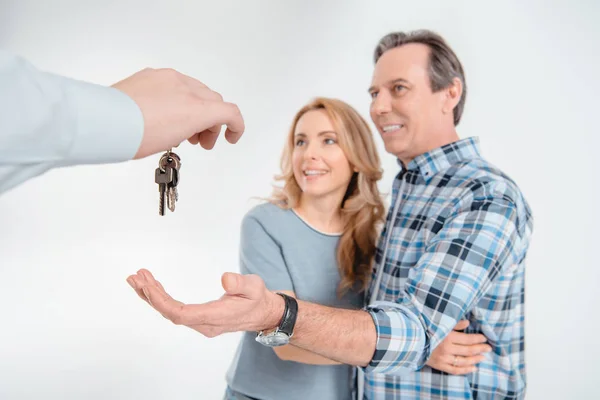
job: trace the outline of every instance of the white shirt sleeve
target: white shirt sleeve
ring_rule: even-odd
[[[80,81],[40,71],[22,58],[0,50],[0,194],[31,178],[57,167],[85,164],[117,163],[129,160],[134,157],[141,143],[144,125],[142,112],[133,100],[117,89]]]

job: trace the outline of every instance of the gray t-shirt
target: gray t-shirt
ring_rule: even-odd
[[[268,289],[273,291],[284,290],[293,291],[299,299],[333,307],[358,309],[362,306],[363,297],[355,292],[349,292],[341,298],[336,295],[340,277],[336,257],[336,250],[340,236],[322,233],[311,227],[292,210],[285,210],[273,204],[267,203],[255,207],[247,213],[242,222],[240,245],[240,266],[242,274],[257,274],[264,280]],[[350,399],[352,390],[352,367],[347,365],[309,365],[279,359],[273,349],[255,342],[256,332],[245,332],[226,378],[229,387],[235,392],[261,400],[273,400],[277,399],[300,400],[314,399],[327,400]]]

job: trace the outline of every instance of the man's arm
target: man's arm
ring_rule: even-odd
[[[244,123],[238,108],[233,104],[223,102],[222,97],[198,81],[172,70],[143,70],[109,87],[80,81],[38,70],[24,59],[0,50],[0,194],[27,180],[56,167],[86,164],[114,163],[144,157],[177,146],[186,139],[193,144],[199,144],[208,149],[212,148],[223,125],[227,125],[226,140],[236,143],[244,130]]]
[[[367,371],[390,374],[400,374],[408,370],[416,370],[424,365],[432,352],[447,336],[461,319],[481,298],[496,279],[504,273],[503,268],[518,262],[520,245],[516,205],[508,198],[498,194],[473,199],[468,205],[448,218],[444,225],[430,241],[425,253],[409,274],[401,297],[395,302],[377,302],[368,308],[368,312],[351,312],[343,310],[329,309],[299,301],[298,322],[293,339],[295,345],[339,361],[367,367]]]
[[[134,157],[142,140],[144,125],[142,114],[134,101],[119,90],[82,82],[39,71],[24,59],[0,51],[0,192],[5,191],[27,180],[56,167],[77,164],[109,163],[129,160]]]
[[[340,362],[335,361],[317,354],[313,352],[303,349],[292,344],[275,347],[273,349],[279,358],[286,361],[292,361],[300,363],[316,365],[333,365],[340,364]],[[279,292],[284,293],[295,298],[297,297],[293,291],[280,290]]]
[[[487,291],[494,280],[504,272],[503,268],[517,261],[520,238],[517,229],[516,207],[508,196],[489,196],[475,199],[463,209],[448,217],[443,226],[429,242],[425,254],[411,270],[401,296],[396,302],[378,302],[366,311],[342,310],[299,301],[298,317],[292,344],[331,359],[347,364],[365,366],[369,372],[397,374],[422,367],[435,347],[447,336],[466,313]],[[224,274],[222,283],[226,293],[220,300],[204,304],[189,305],[173,300],[147,270],[140,270],[137,274],[129,277],[127,282],[151,305],[174,323],[189,326],[209,338],[226,332],[272,329],[278,324],[284,309],[284,299],[267,289],[259,276],[248,275]]]
[[[291,343],[296,346],[318,354],[328,359],[336,360],[341,363],[357,366],[366,366],[372,358],[375,350],[377,339],[375,326],[369,313],[361,310],[349,310],[333,308],[298,300],[299,311]]]

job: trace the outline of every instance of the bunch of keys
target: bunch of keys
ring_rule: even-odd
[[[159,186],[159,215],[164,216],[165,214],[165,201],[171,213],[175,211],[175,203],[178,199],[177,187],[179,180],[179,170],[181,166],[181,161],[178,155],[169,150],[161,156],[158,167],[155,171],[155,181]]]

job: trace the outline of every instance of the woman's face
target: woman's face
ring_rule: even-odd
[[[312,110],[307,112],[298,120],[294,133],[294,148],[292,156],[292,161],[294,176],[303,193],[303,197],[318,198],[338,195],[342,199],[347,189],[353,173],[352,167],[338,143],[338,134],[335,130],[332,123],[324,110]]]

